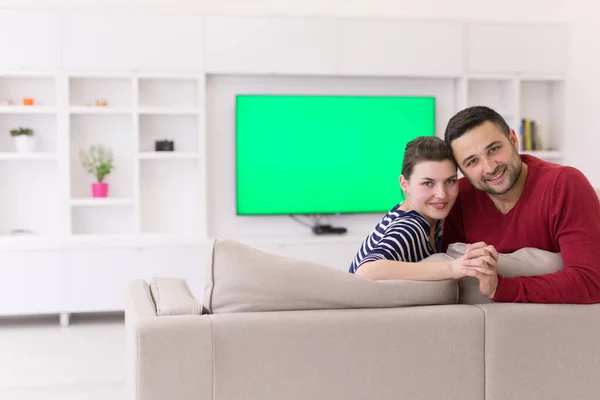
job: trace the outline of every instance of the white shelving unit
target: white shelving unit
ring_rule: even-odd
[[[523,151],[522,153],[531,154],[548,161],[559,162],[564,158],[562,151],[564,147],[563,140],[565,129],[565,76],[559,75],[525,75],[515,74],[481,75],[469,75],[464,78],[464,88],[462,102],[463,106],[486,105],[495,109],[504,117],[511,128],[518,132],[523,118],[535,120],[538,128],[538,133],[542,143],[542,150],[534,151]]]
[[[80,73],[30,74],[24,73],[0,74],[0,132],[5,132],[0,137],[0,181],[11,196],[4,195],[0,200],[0,235],[9,235],[16,231],[36,234],[70,236],[168,234],[206,235],[203,193],[205,164],[204,159],[204,78],[203,74],[182,76],[114,73]],[[115,168],[105,180],[109,185],[109,198],[92,198],[91,188],[94,178],[86,173],[81,164],[80,152],[96,144],[104,145],[113,152]],[[33,129],[36,142],[35,153],[15,153],[9,131],[21,126]],[[175,151],[155,151],[156,140],[174,141]],[[34,105],[22,105],[23,97],[34,97]]]

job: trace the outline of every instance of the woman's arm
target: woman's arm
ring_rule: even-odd
[[[358,268],[355,274],[371,280],[434,280],[457,279],[465,275],[458,272],[464,257],[455,260],[446,262],[421,262],[417,263],[388,260],[381,260],[366,262]]]

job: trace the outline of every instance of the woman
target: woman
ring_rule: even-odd
[[[466,275],[460,270],[468,264],[464,256],[450,262],[419,262],[440,251],[443,221],[454,204],[458,195],[457,167],[450,147],[439,137],[419,137],[406,145],[399,183],[405,195],[405,201],[397,205],[384,216],[369,236],[363,242],[350,267],[350,272],[374,280],[398,279],[417,280],[431,280],[456,279]]]

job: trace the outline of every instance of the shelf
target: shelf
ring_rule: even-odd
[[[538,158],[543,159],[562,159],[563,157],[563,153],[559,151],[520,151],[520,154],[525,154],[532,155]]]
[[[194,115],[194,116],[199,114],[200,110],[196,108],[180,108],[158,107],[146,107],[138,109],[139,114],[142,115]]]
[[[133,200],[126,198],[112,198],[75,198],[71,200],[71,205],[75,207],[94,207],[125,206],[129,206],[133,205]]]
[[[29,106],[11,105],[6,106],[0,106],[0,114],[54,114],[58,111],[56,107],[48,106]]]
[[[57,154],[53,153],[27,153],[5,152],[0,152],[0,160],[6,161],[9,160],[29,160],[36,161],[34,160],[45,161],[54,161],[58,159]]]
[[[566,80],[566,77],[563,75],[522,75],[518,78],[520,78],[521,82],[553,82],[560,83]]]
[[[140,160],[195,160],[200,159],[199,153],[185,152],[166,152],[168,151],[160,152],[154,152],[148,151],[146,152],[140,152],[139,155]]]
[[[92,114],[96,115],[101,114],[128,114],[132,113],[132,109],[123,107],[108,107],[110,106],[105,107],[89,106],[90,107],[84,106],[78,107],[70,107],[68,111],[72,114]]]

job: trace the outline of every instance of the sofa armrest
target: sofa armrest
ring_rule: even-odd
[[[149,285],[145,281],[135,280],[128,285],[126,310],[127,362],[127,375],[128,399],[143,400],[155,400],[172,399],[187,400],[212,399],[212,372],[213,356],[212,331],[211,322],[208,316],[194,315],[160,316],[156,314],[156,308]]]
[[[478,306],[485,312],[485,348],[486,398],[497,400],[564,399],[592,400],[597,399],[600,392],[600,381],[598,371],[600,363],[600,348],[597,341],[600,336],[600,304],[589,305],[549,304],[529,304],[497,303]]]
[[[155,278],[151,281],[150,288],[156,307],[156,314],[160,316],[173,315],[197,315],[201,313],[201,306],[199,302],[193,295],[185,279],[177,278]]]

